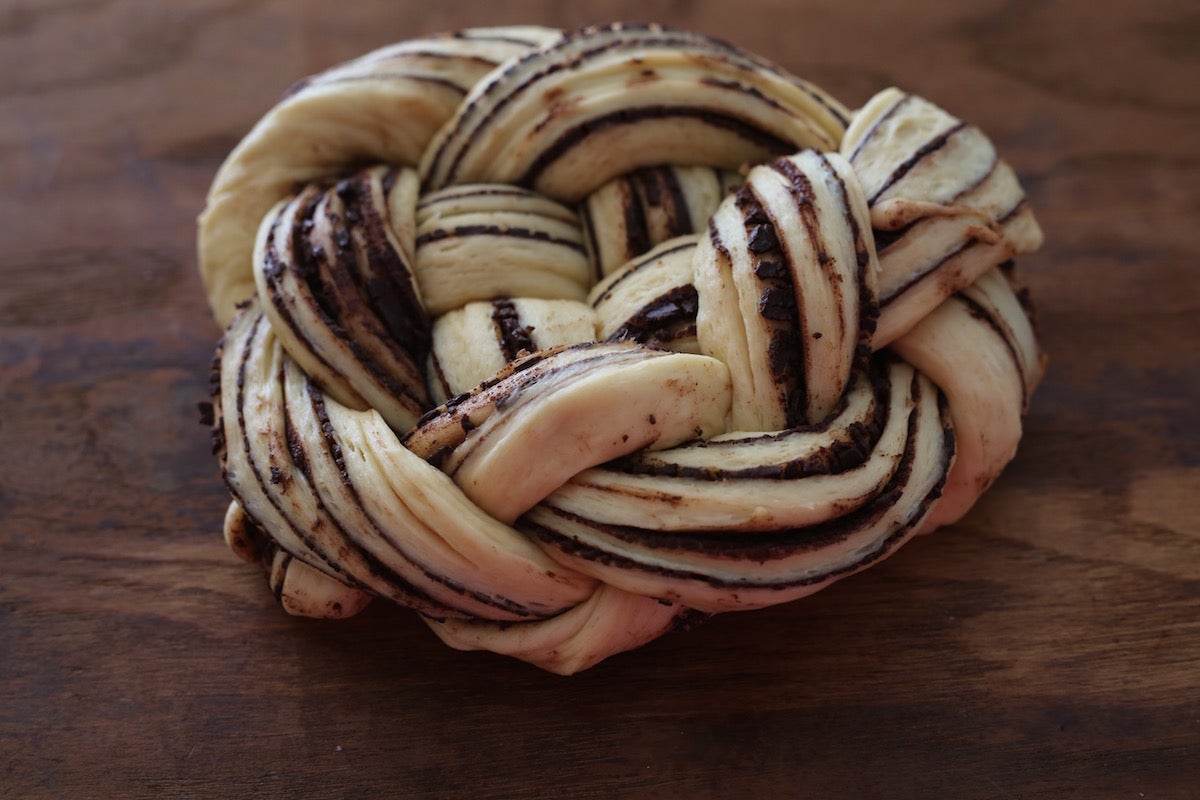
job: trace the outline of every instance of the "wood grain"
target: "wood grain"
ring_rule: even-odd
[[[7,798],[722,797],[1195,798],[1200,792],[1200,338],[1197,213],[1200,208],[1200,17],[1190,3],[1010,2],[821,3],[760,0],[718,5],[680,0],[398,4],[212,0],[8,0],[0,3],[0,712],[0,795]],[[964,523],[913,543],[887,563],[802,602],[753,614],[722,617],[566,680],[496,656],[448,651],[410,614],[380,607],[340,624],[291,619],[278,610],[258,575],[230,556],[218,535],[226,496],[197,416],[215,336],[194,268],[194,219],[219,160],[294,79],[392,40],[467,25],[522,21],[564,26],[611,19],[654,19],[732,39],[819,83],[854,105],[889,83],[922,93],[987,130],[1021,175],[1049,238],[1043,251],[1021,265],[1033,289],[1052,370],[1034,400],[1019,458]]]

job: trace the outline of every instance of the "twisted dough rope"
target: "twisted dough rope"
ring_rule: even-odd
[[[233,497],[224,526],[232,550],[266,567],[270,584],[289,613],[319,617],[352,616],[377,595],[414,608],[451,647],[504,652],[559,673],[571,673],[712,613],[760,607],[798,598],[884,559],[913,535],[960,518],[1015,454],[1023,411],[1044,367],[1011,259],[1038,248],[1042,236],[1013,174],[982,133],[919,97],[888,88],[853,113],[819,89],[727,44],[658,26],[610,26],[569,33],[529,27],[469,30],[388,47],[299,84],[264,117],[221,167],[200,220],[200,265],[215,316],[227,328],[213,367],[213,442]]]

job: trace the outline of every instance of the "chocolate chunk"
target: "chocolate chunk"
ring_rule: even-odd
[[[774,249],[778,247],[778,241],[773,227],[768,224],[761,224],[754,227],[750,232],[748,247],[752,253],[763,253]]]
[[[759,313],[763,318],[776,321],[787,321],[795,318],[795,298],[786,288],[778,287],[767,287],[760,296],[758,306]]]
[[[787,273],[787,266],[781,261],[772,259],[759,261],[754,268],[755,275],[761,280],[778,279],[786,277]]]

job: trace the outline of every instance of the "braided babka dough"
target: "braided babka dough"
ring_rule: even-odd
[[[199,262],[215,318],[226,327],[213,370],[213,443],[233,498],[225,519],[225,539],[239,556],[261,563],[287,612],[314,617],[349,617],[378,596],[415,609],[451,647],[503,652],[559,673],[571,673],[717,612],[757,608],[799,598],[884,559],[913,535],[960,519],[1015,454],[1025,409],[1044,364],[1012,259],[1039,247],[1042,236],[1016,179],[983,133],[920,97],[886,88],[857,111],[764,60],[700,35],[653,26],[609,25],[567,33],[536,27],[473,29],[384,48],[295,85],[236,148],[217,174],[200,221]]]

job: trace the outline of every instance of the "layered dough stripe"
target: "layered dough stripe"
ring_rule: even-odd
[[[319,74],[293,84],[284,97],[290,97],[312,87],[357,82],[371,82],[413,79],[421,79],[451,86],[464,95],[486,74],[515,56],[552,43],[561,37],[560,31],[536,26],[511,26],[504,29],[488,28],[464,29],[453,34],[403,42],[383,47]]]
[[[888,422],[891,402],[890,375],[880,362],[873,362],[867,370],[858,374],[835,412],[821,422],[773,432],[725,433],[703,440],[696,440],[667,450],[643,451],[609,462],[607,469],[632,475],[693,478],[709,481],[752,479],[792,480],[825,474],[839,474],[861,465],[875,448]]]
[[[1046,360],[1034,334],[1033,325],[1019,299],[1020,287],[1004,269],[991,270],[964,291],[943,303],[893,344],[893,351],[936,381],[947,395],[959,445],[959,454],[942,499],[926,524],[926,530],[958,521],[997,478],[1015,454],[1022,434],[1022,418],[1032,391],[1043,377]]]
[[[698,353],[696,319],[699,306],[698,294],[693,282],[693,256],[700,237],[692,235],[669,239],[629,262],[593,287],[588,299],[596,319],[596,338],[603,340],[633,340],[677,351]]]
[[[606,524],[671,531],[764,531],[812,525],[854,510],[870,502],[886,484],[904,447],[910,398],[907,392],[891,389],[880,395],[879,380],[894,381],[906,376],[896,365],[873,381],[863,376],[857,381],[843,412],[820,426],[765,433],[738,432],[606,464],[580,473],[548,497],[546,503],[567,513]]]
[[[412,252],[397,239],[388,208],[415,190],[415,177],[411,170],[398,173],[376,167],[337,182],[327,189],[312,184],[290,201],[282,202],[264,218],[254,259],[257,294],[275,330],[291,356],[330,393],[345,404],[362,409],[376,407],[395,428],[408,429],[427,406],[423,366],[429,347],[429,323],[406,251]]]
[[[745,185],[722,203],[710,221],[708,239],[702,240],[694,262],[696,287],[700,298],[697,323],[700,350],[730,364],[735,394],[729,427],[736,430],[774,430],[825,417],[843,393],[861,346],[865,349],[874,325],[876,266],[873,247],[867,236],[867,210],[861,191],[843,158],[810,150],[751,170]]]
[[[868,197],[879,255],[881,317],[876,337],[876,347],[888,345],[947,298],[1001,263],[1039,248],[1043,237],[1011,168],[997,156],[994,147],[983,133],[922,98],[890,88],[876,95],[854,116],[841,145]]]
[[[838,102],[817,88],[801,82],[732,47],[695,34],[652,26],[615,25],[581,30],[494,73],[470,93],[455,118],[432,142],[421,168],[428,189],[481,180],[528,186],[560,200],[577,201],[613,178],[637,168],[662,164],[700,164],[730,168],[809,146],[830,149],[838,144],[848,116]]]
[[[198,251],[200,270],[218,322],[226,327],[236,313],[237,305],[252,293],[251,258],[257,229],[262,218],[275,204],[293,194],[295,187],[339,173],[351,164],[378,163],[400,166],[416,166],[434,135],[454,114],[464,100],[464,87],[474,86],[495,69],[518,56],[561,38],[561,32],[532,26],[503,29],[473,29],[458,34],[417,39],[362,58],[296,86],[260,120],[223,163],[212,184],[199,222]]]
[[[592,311],[586,304],[569,300],[552,300],[524,297],[518,298],[501,297],[488,301],[472,302],[439,317],[433,328],[433,345],[427,367],[430,397],[439,404],[469,391],[497,374],[518,357],[559,346],[593,341],[596,337]]]
[[[410,451],[430,461],[451,476],[481,508],[508,523],[580,471],[644,447],[665,448],[689,439],[709,437],[720,431],[729,405],[729,373],[722,362],[707,357],[652,349],[628,342],[584,344],[553,349],[519,360],[469,394],[457,397],[427,415],[403,442]],[[519,483],[505,479],[513,459],[526,452],[534,441],[540,450],[537,459],[527,460]],[[616,424],[594,425],[594,420],[601,416]]]
[[[479,184],[426,194],[416,208],[416,272],[429,313],[439,315],[473,301],[489,300],[499,295],[584,300],[591,275],[578,216],[572,209],[536,193],[490,184]]]
[[[593,283],[663,242],[674,238],[704,231],[708,220],[726,194],[742,182],[742,177],[736,172],[705,167],[661,165],[641,168],[615,178],[590,194],[580,206],[590,259],[594,269]]]
[[[225,441],[237,444],[224,452],[224,471],[236,501],[256,527],[267,529],[283,552],[344,587],[386,597],[433,617],[466,616],[511,620],[551,616],[588,595],[591,580],[558,567],[516,532],[471,507],[448,479],[400,446],[395,436],[375,412],[355,412],[324,396],[285,355],[261,314],[244,314],[230,330],[223,347],[220,396],[222,406],[234,412],[225,415]]]
[[[224,327],[202,412],[232,498],[223,521],[228,547],[265,571],[269,588],[289,614],[329,618],[352,617],[377,597],[414,609],[442,642],[505,654],[568,674],[717,614],[793,601],[883,560],[914,535],[960,521],[1016,454],[1025,414],[1045,370],[1029,297],[1013,262],[1041,246],[1042,234],[1016,176],[981,130],[923,98],[887,87],[852,112],[819,88],[760,58],[713,38],[651,24],[609,24],[565,32],[537,27],[478,28],[388,46],[295,84],[238,145],[218,172],[199,222],[199,267],[216,318]]]
[[[540,505],[523,517],[518,525],[555,549],[566,563],[580,566],[613,586],[711,612],[760,607],[786,601],[812,593],[832,580],[863,568],[886,556],[911,536],[940,493],[954,452],[953,435],[936,387],[908,366],[897,366],[903,380],[895,388],[905,396],[906,412],[900,415],[904,437],[881,486],[860,507],[806,527],[765,532],[736,530],[666,532],[662,529],[613,524],[570,512],[552,501]],[[742,485],[747,505],[757,499],[755,487]]]

